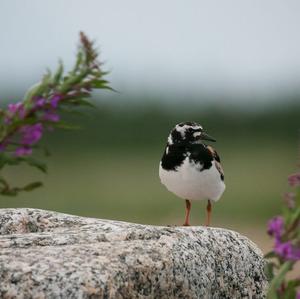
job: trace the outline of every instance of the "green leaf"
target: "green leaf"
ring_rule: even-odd
[[[81,50],[79,50],[77,54],[76,63],[71,73],[73,74],[77,74],[75,73],[79,70],[80,66],[82,63],[83,54]]]
[[[1,195],[10,196],[16,196],[19,192],[24,191],[28,192],[35,189],[40,187],[43,185],[42,182],[33,182],[21,188],[18,187],[10,188],[8,184],[7,184],[1,189],[0,187],[0,193]]]
[[[44,185],[43,184],[42,182],[36,181],[38,182],[33,182],[23,187],[22,190],[27,191],[31,191]]]
[[[17,189],[8,189],[10,190],[3,189],[5,190],[1,190],[0,193],[1,194],[7,196],[15,196],[17,195],[19,190]]]
[[[263,258],[267,259],[277,257],[277,255],[272,251],[269,252],[263,256],[265,257]]]
[[[300,279],[293,279],[295,280],[290,280],[287,284],[287,286],[284,293],[284,299],[296,298],[296,288],[300,286]]]
[[[36,118],[32,117],[28,117],[25,119],[16,119],[11,127],[11,130],[15,130],[15,129],[20,127],[24,125],[29,125],[36,124],[38,122]]]
[[[106,80],[102,79],[98,80],[94,80],[91,82],[91,86],[94,88],[103,88],[109,84],[110,83]]]
[[[24,100],[25,104],[25,108],[26,110],[31,103],[31,99],[36,96],[41,96],[49,86],[49,85],[51,82],[51,73],[48,69],[48,71],[44,76],[41,82],[38,83],[33,86],[26,94]]]
[[[20,158],[11,156],[5,153],[2,153],[0,156],[0,169],[4,167],[6,165],[17,165],[21,163],[22,161],[21,162]]]
[[[76,75],[71,73],[70,72],[69,76],[64,78],[64,81],[62,85],[60,86],[59,91],[62,93],[66,93],[72,88],[83,80],[88,74],[88,69],[85,69],[80,73]]]
[[[266,276],[269,282],[270,281],[274,278],[274,272],[275,264],[272,262],[268,262],[265,266],[265,267],[264,271]]]
[[[296,298],[296,290],[294,289],[286,289],[284,292],[283,297],[284,295],[283,299],[292,299]]]
[[[2,142],[6,136],[7,132],[7,127],[4,123],[3,119],[1,118],[0,133],[0,141]]]
[[[4,191],[6,188],[6,190],[10,189],[8,182],[2,177],[0,177],[0,183],[2,184],[3,188]]]
[[[290,287],[294,288],[300,286],[300,278],[297,279],[292,280],[291,279],[288,283],[287,287],[289,288]]]
[[[31,166],[36,168],[45,173],[47,173],[47,165],[45,163],[35,159],[31,157],[27,157],[22,159],[24,160],[24,161]]]
[[[279,289],[285,278],[286,273],[292,269],[293,263],[292,261],[286,261],[279,269],[278,273],[277,274],[272,280],[269,286],[268,294],[267,298],[273,299],[278,298],[277,294],[277,290]]]
[[[36,96],[36,94],[40,88],[41,84],[41,82],[39,82],[35,84],[31,87],[30,88],[26,93],[24,97],[24,102],[28,103],[27,104],[27,105],[25,105],[25,108],[29,108],[27,106],[28,104],[29,106],[30,101],[35,94]]]
[[[0,156],[0,169],[1,169],[5,166],[6,162],[6,155],[3,153],[1,153]]]
[[[72,100],[72,103],[77,105],[90,107],[95,108],[97,107],[90,102],[89,101],[82,98],[79,98],[77,99]]]
[[[109,82],[105,80],[95,80],[91,82],[91,87],[97,89],[105,89],[116,92],[116,90],[109,86]]]
[[[59,63],[58,68],[54,75],[52,80],[52,84],[56,85],[59,84],[59,83],[62,78],[64,67],[63,68],[63,63],[60,59]]]
[[[300,219],[300,207],[298,207],[293,213],[291,219],[291,224],[292,224],[296,221]]]
[[[17,165],[23,162],[40,170],[45,173],[47,172],[47,168],[46,164],[31,157],[19,157],[11,156],[7,154],[3,154],[1,155],[0,156],[0,168],[3,168],[3,166],[8,165]]]

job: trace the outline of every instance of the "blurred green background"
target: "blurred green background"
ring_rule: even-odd
[[[18,184],[24,184],[34,179],[44,179],[45,187],[30,193],[24,193],[15,198],[1,197],[0,207],[35,207],[86,216],[115,219],[134,222],[164,225],[182,225],[184,214],[184,202],[166,190],[160,183],[158,175],[158,166],[166,141],[167,136],[173,125],[181,121],[194,120],[202,124],[207,131],[218,140],[215,146],[219,153],[225,170],[226,191],[220,201],[213,206],[213,225],[245,231],[251,228],[261,228],[262,234],[267,219],[278,213],[282,204],[282,194],[287,191],[287,176],[296,169],[299,156],[298,147],[298,129],[300,117],[300,109],[296,102],[290,102],[286,109],[269,107],[263,111],[252,111],[208,105],[181,105],[171,110],[152,105],[123,108],[117,105],[99,105],[97,109],[84,111],[85,116],[68,117],[70,122],[81,124],[82,129],[75,131],[59,131],[47,134],[44,143],[54,154],[46,159],[49,163],[49,174],[44,176],[35,170],[27,167],[7,169],[6,174]],[[197,225],[204,224],[206,203],[195,202],[192,209],[192,224]],[[111,102],[118,102],[117,96]]]
[[[1,53],[0,58],[0,97],[2,106],[21,99],[26,89],[41,77],[46,67],[54,70],[59,56],[65,62],[66,70],[72,66],[79,30],[85,31],[99,46],[104,69],[110,71],[108,78],[118,93],[100,92],[93,96],[98,109],[83,111],[87,117],[76,116],[68,117],[71,122],[82,126],[82,130],[49,132],[41,141],[54,154],[46,159],[49,169],[47,176],[27,167],[5,169],[5,175],[17,184],[24,184],[33,180],[42,180],[46,186],[33,192],[21,194],[17,197],[0,197],[0,207],[35,207],[86,216],[160,225],[182,225],[184,216],[184,202],[166,190],[159,182],[158,166],[169,132],[176,123],[189,120],[198,122],[218,141],[214,145],[220,155],[225,172],[226,191],[220,201],[213,206],[213,225],[238,230],[256,241],[264,251],[270,246],[265,230],[267,220],[281,211],[283,193],[288,191],[287,175],[296,170],[299,159],[300,95],[300,37],[298,31],[300,23],[300,2],[289,0],[282,2],[260,0],[219,2],[204,0],[192,0],[187,3],[179,0],[151,1],[129,0],[125,2],[97,0],[85,2],[78,0],[55,0],[50,1],[28,0],[26,4],[16,0],[2,0],[0,4]],[[206,203],[196,202],[192,208],[192,225],[204,224]]]

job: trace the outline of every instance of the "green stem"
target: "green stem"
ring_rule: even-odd
[[[268,299],[276,299],[280,298],[277,291],[280,287],[283,281],[284,281],[285,275],[287,272],[291,270],[294,263],[293,261],[285,261],[279,269],[279,271],[275,277],[273,279],[270,284],[267,296]]]
[[[9,189],[9,186],[6,180],[1,176],[0,179],[0,183],[2,183],[2,185],[6,188],[4,189]]]

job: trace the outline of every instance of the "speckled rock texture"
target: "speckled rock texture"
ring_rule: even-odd
[[[261,251],[248,239],[235,232],[217,228],[193,227],[162,227],[80,217],[37,209],[1,209],[0,214],[0,298],[115,298],[223,298],[264,298],[267,284],[263,271],[264,263]]]

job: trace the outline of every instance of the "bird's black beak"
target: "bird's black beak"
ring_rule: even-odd
[[[204,132],[202,132],[200,136],[200,138],[201,140],[205,140],[215,142],[217,141],[215,139]]]

